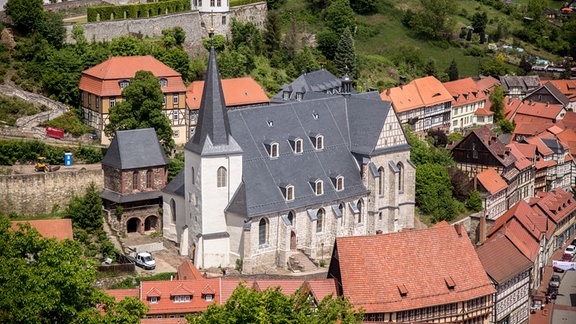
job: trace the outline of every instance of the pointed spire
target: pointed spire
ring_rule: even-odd
[[[226,106],[217,64],[215,51],[213,42],[210,49],[206,79],[205,80],[199,112],[198,122],[192,139],[186,144],[186,148],[201,155],[211,155],[216,154],[242,152],[237,142],[232,138]],[[213,37],[213,28],[211,28],[211,37]]]

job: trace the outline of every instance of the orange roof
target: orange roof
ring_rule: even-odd
[[[511,154],[515,156],[516,157],[515,166],[518,170],[523,170],[532,166],[533,165],[532,161],[527,158],[524,155],[518,148],[517,145],[520,143],[513,142],[509,144],[506,147],[510,148],[511,152]]]
[[[167,86],[161,88],[164,93],[170,93],[185,92],[186,88],[179,73],[164,64],[152,56],[128,56],[124,57],[112,57],[105,61],[97,65],[82,72],[79,89],[100,96],[120,96],[122,92],[118,81],[132,79],[139,70],[145,70],[150,71],[158,78],[165,78],[167,81]]]
[[[432,76],[428,76],[422,78],[416,79],[405,85],[384,90],[380,95],[383,101],[391,101],[396,112],[402,112],[414,109],[427,107],[446,102],[450,102],[454,99],[439,80]]]
[[[503,284],[533,266],[533,262],[531,261],[516,247],[514,245],[510,239],[500,233],[498,233],[487,240],[480,246],[476,250],[480,260],[489,276],[499,284]],[[502,262],[502,260],[506,260],[506,262]]]
[[[532,207],[537,208],[544,213],[557,224],[563,220],[571,215],[576,209],[576,203],[574,199],[570,193],[568,193],[559,187],[554,190],[555,191],[542,193],[541,192],[540,199],[536,201]]]
[[[105,290],[106,293],[110,296],[115,298],[116,302],[118,302],[128,297],[139,297],[139,288],[134,288],[132,289],[113,289]]]
[[[514,146],[521,152],[523,156],[530,160],[533,160],[535,156],[536,152],[536,146],[532,144],[513,142]]]
[[[486,96],[484,92],[480,91],[472,78],[468,77],[468,78],[461,79],[454,81],[442,83],[453,99],[452,102],[452,107],[459,106],[482,101],[486,101]]]
[[[545,118],[551,120],[556,120],[564,109],[562,105],[556,104],[551,104],[532,101],[523,101],[519,106],[516,111],[516,117],[513,117],[513,121],[519,115],[536,116],[534,117]]]
[[[489,76],[484,78],[483,78],[476,81],[476,85],[480,91],[488,92],[492,90],[496,85],[500,85],[501,84],[499,80],[493,77]]]
[[[564,124],[565,128],[569,128],[576,129],[576,112],[571,111],[567,111],[562,120],[563,124]]]
[[[571,154],[576,154],[576,133],[573,129],[567,128],[565,130],[561,132],[556,134],[558,140],[568,145]]]
[[[177,277],[175,277],[179,280],[193,280],[204,279],[204,277],[200,272],[189,259],[180,265],[177,270]]]
[[[479,108],[475,111],[475,115],[492,115],[495,113],[485,108]]]
[[[150,310],[147,314],[151,315],[155,314],[178,313],[189,313],[203,311],[210,305],[215,303],[219,306],[220,302],[220,294],[216,292],[211,301],[206,301],[202,292],[211,287],[212,291],[218,291],[219,283],[219,278],[214,279],[190,280],[154,281],[141,281],[142,302],[149,306]],[[182,295],[188,295],[192,296],[190,302],[174,302],[173,297]],[[149,297],[159,297],[158,302],[154,304],[150,303]]]
[[[505,118],[512,121],[514,117],[516,111],[521,104],[521,100],[509,97],[505,97],[504,100],[504,112]]]
[[[504,179],[492,168],[488,168],[477,175],[477,179],[488,192],[492,195],[494,195],[503,190],[507,188],[507,185]]]
[[[224,99],[227,107],[256,104],[265,104],[269,103],[269,99],[260,85],[255,80],[250,77],[226,79],[221,80],[222,84],[222,90],[224,94]],[[199,109],[202,96],[203,93],[204,81],[194,81],[187,87],[186,102],[189,109]]]
[[[527,139],[524,140],[530,144],[536,145],[538,151],[541,155],[545,156],[553,154],[553,151],[543,142],[542,141],[540,137],[532,136],[534,137],[525,138]]]
[[[31,227],[36,229],[43,237],[48,238],[56,238],[57,240],[61,240],[68,239],[73,240],[72,219],[50,219],[48,220],[40,220],[18,221],[13,221],[11,225],[12,229],[17,229],[17,224],[29,223]]]
[[[543,85],[548,82],[552,83],[556,88],[560,90],[560,92],[570,99],[570,101],[575,101],[576,99],[576,80],[566,79],[562,79],[564,80],[541,80],[541,84]]]
[[[460,234],[454,226],[440,226],[426,229],[368,236],[342,237],[336,238],[336,250],[343,294],[357,308],[363,307],[367,313],[392,312],[441,305],[478,298],[496,292],[487,276],[465,231],[459,226]],[[401,291],[406,293],[405,297],[401,297]]]
[[[513,133],[514,135],[518,135],[533,136],[538,134],[544,131],[555,124],[548,120],[541,123],[536,122],[532,122],[527,119],[525,123],[521,117],[520,122],[516,122],[516,126]],[[531,117],[535,119],[537,118]]]

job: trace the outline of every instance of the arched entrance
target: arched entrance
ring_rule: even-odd
[[[138,232],[138,231],[140,227],[140,219],[136,217],[132,218],[131,218],[127,221],[126,228],[127,233],[133,233]]]
[[[290,242],[290,248],[291,250],[295,250],[296,248],[296,235],[294,231],[291,231]]]
[[[144,230],[145,231],[156,230],[158,223],[158,217],[153,215],[152,215],[150,216],[149,216],[145,219]]]

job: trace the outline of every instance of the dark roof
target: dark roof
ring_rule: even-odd
[[[527,95],[525,99],[528,99],[536,101],[535,98],[531,98],[532,94],[534,94],[540,90],[542,89],[546,89],[563,107],[567,107],[570,103],[570,99],[565,95],[556,87],[549,81],[542,85],[542,86],[535,89],[528,94]]]
[[[553,139],[541,138],[542,142],[549,148],[553,151],[554,154],[562,154],[566,151],[565,150],[563,146],[557,139]]]
[[[168,160],[158,140],[155,130],[152,128],[141,129],[117,131],[101,163],[121,170],[144,168],[160,166],[164,166],[168,164]]]
[[[276,211],[288,210],[364,195],[367,191],[362,181],[361,172],[354,154],[368,156],[379,151],[374,149],[391,107],[389,102],[381,101],[378,94],[374,95],[368,93],[349,96],[333,96],[329,98],[299,102],[295,101],[266,107],[247,108],[229,111],[232,133],[242,148],[243,152],[243,182],[226,210],[248,216],[256,216]],[[324,195],[315,195],[311,184],[313,179],[321,179],[324,184]],[[279,143],[279,158],[271,158],[266,145],[272,142]],[[287,202],[282,191],[287,184],[294,186],[295,199]],[[297,138],[303,139],[303,153],[298,154],[294,153],[291,141]],[[313,137],[318,134],[324,136],[324,149],[316,150],[313,146]],[[336,191],[332,182],[338,174],[344,177],[344,190]],[[409,150],[409,145],[399,145],[398,149]]]
[[[452,151],[462,150],[468,144],[470,136],[476,136],[492,155],[496,159],[501,163],[503,167],[507,167],[516,161],[516,158],[511,154],[509,149],[499,140],[496,134],[490,130],[489,126],[485,125],[487,126],[480,127],[474,130],[470,133],[461,141],[452,148]]]
[[[229,119],[226,111],[226,107],[215,54],[214,46],[211,46],[206,78],[202,95],[199,118],[194,135],[190,141],[185,146],[185,148],[202,156],[220,154],[233,154],[242,153],[240,148],[230,133],[230,128]]]
[[[275,96],[271,98],[271,102],[278,103],[285,102],[284,93],[286,91],[290,92],[289,100],[297,100],[296,93],[302,93],[302,100],[312,100],[340,94],[342,89],[342,80],[326,70],[320,70],[304,73],[291,83],[283,85]],[[353,89],[351,93],[356,93]]]
[[[531,268],[533,265],[532,261],[522,254],[522,253],[507,237],[500,233],[498,233],[485,242],[477,250],[478,256],[486,272],[492,280],[501,285],[523,272]]]
[[[123,195],[116,192],[114,192],[104,189],[100,194],[100,198],[120,204],[125,203],[141,201],[157,199],[161,199],[161,191],[155,190],[157,191],[149,191],[130,194]]]
[[[179,196],[184,197],[184,183],[185,185],[184,176],[184,170],[181,170],[162,190],[162,192]]]
[[[500,76],[500,80],[503,87],[506,92],[510,91],[510,88],[514,88],[518,87],[522,89],[523,92],[525,92],[540,86],[540,81],[539,76],[511,76],[505,75],[507,76]]]

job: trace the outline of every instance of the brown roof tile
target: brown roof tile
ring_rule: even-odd
[[[369,236],[343,237],[336,238],[336,243],[344,297],[348,297],[355,307],[363,307],[367,313],[399,311],[445,304],[476,298],[494,293],[494,289],[482,266],[467,235],[458,234],[454,226],[441,226],[427,229]],[[452,290],[447,287],[446,278],[451,278],[455,285]],[[404,286],[407,292],[405,297],[401,296],[398,286]]]
[[[29,223],[31,227],[36,229],[43,237],[48,238],[56,238],[57,240],[61,240],[68,239],[73,240],[72,219],[50,219],[48,220],[40,220],[18,221],[13,221],[11,227],[16,230],[18,225],[19,224]]]
[[[499,284],[502,284],[519,274],[527,270],[533,266],[533,262],[525,256],[522,253],[508,238],[501,233],[497,233],[477,248],[477,254],[486,272],[493,280]],[[502,260],[506,260],[506,262],[502,262]]]

